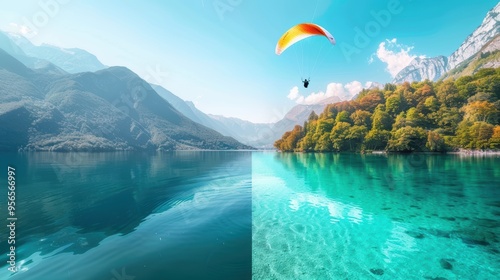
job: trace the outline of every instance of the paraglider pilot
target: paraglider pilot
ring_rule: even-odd
[[[302,82],[304,83],[304,87],[307,88],[309,84],[310,80],[311,79],[304,79]]]

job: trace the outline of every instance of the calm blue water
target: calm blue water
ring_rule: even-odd
[[[500,279],[500,157],[462,157],[454,155],[378,155],[253,153],[252,181],[253,215],[252,229],[253,279]]]
[[[0,232],[0,279],[114,279],[287,279],[500,279],[500,157],[479,157],[404,155],[290,154],[260,152],[177,152],[173,153],[50,153],[0,154],[0,170],[6,170],[7,163],[17,168],[17,220],[16,236],[18,273],[12,275],[6,270],[7,232],[3,226]],[[7,182],[7,173],[0,171],[0,181]],[[6,210],[2,206],[0,216],[6,222]],[[6,193],[0,196],[0,205],[5,205]]]
[[[14,274],[8,272],[6,264],[8,250],[6,241],[7,233],[5,225],[1,227],[0,262],[0,279],[34,279],[38,280],[81,279],[249,279],[251,274],[251,152],[176,152],[151,154],[133,153],[52,153],[0,154],[0,182],[7,182],[7,164],[16,167],[17,192],[16,196],[17,216],[16,239],[18,272]],[[7,189],[0,196],[0,205],[5,205],[7,194]],[[2,206],[0,216],[6,224],[7,210]]]

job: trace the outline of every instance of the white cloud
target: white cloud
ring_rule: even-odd
[[[297,86],[296,86],[294,87],[290,90],[290,91],[289,95],[287,97],[292,100],[294,100],[298,98],[299,96],[299,90]]]
[[[376,53],[369,59],[369,63],[373,63],[373,56],[376,55],[379,60],[387,64],[386,70],[389,72],[392,77],[394,77],[404,68],[409,65],[412,60],[418,56],[410,53],[413,48],[402,44],[398,44],[396,38],[394,38],[380,43]],[[423,58],[426,56],[421,56],[419,57]]]
[[[347,84],[335,83],[329,83],[327,86],[326,91],[313,92],[307,96],[303,96],[299,94],[297,86],[291,89],[290,93],[287,97],[292,100],[294,100],[297,104],[310,105],[316,104],[320,103],[326,99],[336,96],[341,100],[349,100],[357,94],[364,88],[369,88],[375,85],[380,85],[375,82],[366,82],[364,87],[361,82],[357,81],[353,81]]]
[[[33,30],[24,25],[20,25],[16,23],[11,22],[10,24],[9,22],[9,30],[7,31],[14,33],[24,35],[29,34],[27,33],[34,34],[38,34]]]

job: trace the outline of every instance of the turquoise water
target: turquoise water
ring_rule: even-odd
[[[5,225],[0,226],[0,279],[33,279],[37,280],[84,279],[128,280],[155,279],[250,279],[251,272],[251,152],[176,152],[147,154],[137,153],[52,153],[0,154],[0,182],[7,182],[7,165],[15,166],[16,170],[16,215],[18,219],[16,229],[16,239],[17,273],[11,274],[7,269],[7,231]],[[7,198],[6,188],[0,197],[0,205],[5,205]],[[0,216],[6,225],[7,210],[2,206]]]
[[[253,279],[475,279],[500,279],[500,160],[499,156],[483,157],[463,157],[456,155],[378,155],[254,153],[252,160],[252,194],[253,204],[252,237]]]

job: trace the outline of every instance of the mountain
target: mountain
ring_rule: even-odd
[[[156,92],[173,106],[177,110],[187,117],[196,122],[205,126],[213,129],[224,135],[229,136],[234,136],[224,126],[213,119],[206,114],[197,109],[193,103],[189,101],[185,101],[166,89],[158,85],[152,85],[152,87]]]
[[[128,69],[123,67],[112,67],[92,73],[88,72],[74,74],[60,73],[40,69],[32,70],[4,51],[0,49],[0,135],[5,135],[0,140],[0,149],[7,150],[101,151],[110,150],[166,150],[189,149],[247,149],[251,148],[191,120],[183,115],[157,94],[150,85]]]
[[[498,35],[481,49],[478,53],[471,57],[461,63],[440,78],[443,79],[449,78],[451,77],[455,79],[459,77],[468,75],[468,76],[472,75],[482,68],[496,68],[500,67],[500,35]]]
[[[500,33],[500,3],[498,3],[493,9],[488,12],[481,25],[470,35],[466,39],[458,49],[452,54],[450,56],[448,60],[448,69],[453,69],[461,63],[466,60],[478,53],[483,47]]]
[[[268,148],[270,143],[275,140],[274,135],[272,128],[274,124],[270,123],[254,123],[236,118],[214,115],[208,115],[208,116],[223,126],[225,130],[230,133],[228,135],[236,139],[241,142],[254,147],[263,149],[264,148]]]
[[[418,57],[412,60],[410,64],[397,74],[393,81],[393,83],[399,84],[404,82],[421,81],[426,80],[437,81],[443,74],[447,72],[448,60],[445,56],[438,56],[440,57],[428,58],[420,58]]]
[[[37,46],[33,44],[26,38],[18,34],[6,33],[2,34],[7,37],[21,49],[26,56],[38,58],[39,59],[48,61],[69,73],[89,72],[93,72],[107,68],[96,57],[96,56],[84,50],[76,48],[61,48],[44,44],[40,46]]]
[[[399,72],[394,79],[392,83],[397,83],[428,80],[435,81],[447,76],[447,72],[456,72],[451,76],[455,76],[459,71],[454,70],[458,67],[466,68],[468,63],[478,56],[483,48],[489,45],[493,48],[488,51],[491,52],[500,49],[497,43],[491,43],[497,38],[500,33],[500,3],[489,11],[481,24],[473,33],[468,36],[458,49],[447,58],[443,56],[431,58],[416,58],[406,67]],[[478,70],[482,67],[491,67],[487,64],[482,65],[475,70]]]
[[[189,101],[185,101],[159,85],[151,85],[154,90],[162,97],[170,103],[176,109],[184,115],[194,121],[215,130],[223,135],[232,137],[240,142],[253,147],[260,148],[272,147],[272,143],[275,139],[274,138],[270,139],[269,137],[274,137],[274,133],[270,133],[272,124],[258,124],[236,118],[207,114],[197,109],[193,102]]]

